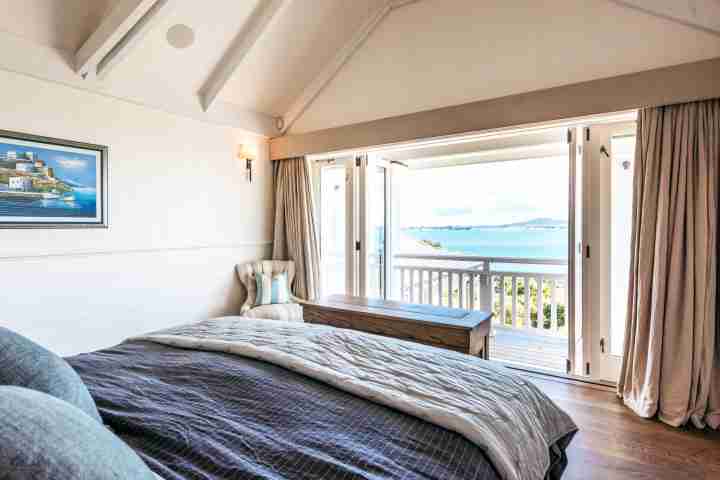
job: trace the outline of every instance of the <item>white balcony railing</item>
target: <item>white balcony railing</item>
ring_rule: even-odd
[[[558,336],[567,336],[567,289],[567,262],[563,260],[423,254],[394,254],[394,297],[407,302],[494,312],[493,325],[500,328],[518,329],[535,334]]]

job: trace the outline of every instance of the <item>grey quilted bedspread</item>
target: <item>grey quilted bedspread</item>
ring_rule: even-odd
[[[461,435],[483,450],[502,480],[542,480],[553,468],[552,447],[570,438],[577,428],[572,420],[531,382],[498,365],[470,356],[404,341],[354,331],[319,325],[230,317],[225,317],[186,325],[147,335],[139,338],[168,345],[207,351],[220,351],[267,362],[296,372],[360,397],[400,411]]]
[[[109,349],[69,358],[71,365],[79,372],[97,403],[104,422],[135,450],[154,472],[167,480],[242,480],[246,479],[291,480],[321,479],[418,480],[498,480],[498,476],[482,451],[462,436],[400,412],[352,395],[288,370],[263,362],[221,353],[186,350],[134,340]],[[558,472],[562,471],[562,455],[557,457]]]

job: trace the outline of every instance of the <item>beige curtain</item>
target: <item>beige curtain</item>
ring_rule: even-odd
[[[315,224],[310,169],[307,161],[303,158],[293,158],[274,162],[275,200],[275,214],[273,252],[273,259],[295,261],[296,277],[293,290],[295,295],[304,299],[314,299],[318,296],[319,280],[319,252]]]
[[[638,124],[635,168],[630,283],[625,347],[618,392],[627,406],[643,417],[658,416],[661,421],[679,427],[689,421],[699,428],[709,425],[716,429],[720,423],[720,375],[718,339],[717,277],[718,273],[718,177],[720,165],[720,99],[646,109],[640,112]]]

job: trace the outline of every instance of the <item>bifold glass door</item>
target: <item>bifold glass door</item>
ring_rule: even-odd
[[[314,162],[322,264],[321,283],[323,295],[339,293],[458,308],[491,310],[494,314],[491,352],[495,359],[513,365],[611,381],[616,381],[623,351],[629,277],[635,135],[635,124],[630,113],[611,123],[593,123],[541,129],[469,142],[428,147],[416,158],[412,149],[383,152],[382,156],[362,155]]]
[[[353,157],[318,161],[314,163],[315,188],[317,203],[321,251],[321,294],[326,295],[341,293],[385,299],[388,282],[389,262],[386,254],[390,240],[388,233],[389,216],[390,168],[386,162],[364,155]]]

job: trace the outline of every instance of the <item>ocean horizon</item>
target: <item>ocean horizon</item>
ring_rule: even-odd
[[[547,228],[529,227],[492,227],[468,228],[454,226],[442,228],[429,228],[417,227],[403,228],[402,232],[409,237],[418,241],[431,242],[437,246],[438,252],[495,257],[504,257],[566,260],[568,253],[568,229],[560,227]]]

